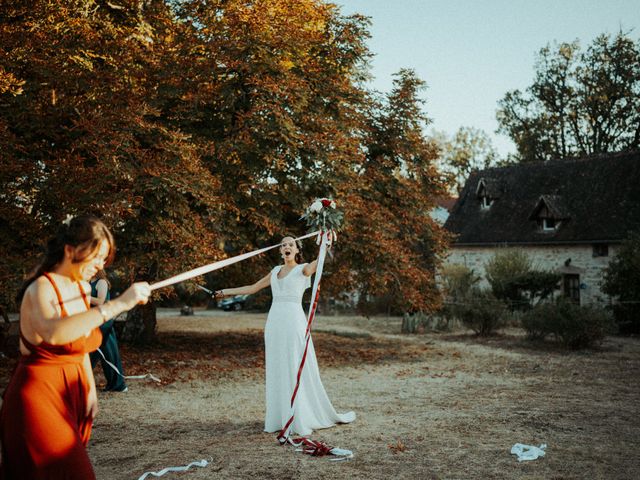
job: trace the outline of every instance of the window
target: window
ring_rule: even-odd
[[[554,218],[543,218],[542,221],[542,227],[543,231],[552,231],[557,230],[561,222],[557,222]]]
[[[608,248],[608,244],[594,244],[593,247],[593,257],[607,257],[609,254]]]
[[[575,274],[564,274],[563,277],[563,294],[567,299],[573,303],[580,305],[580,286],[579,275]]]
[[[564,221],[570,221],[571,217],[563,201],[561,196],[555,195],[541,195],[536,204],[528,219],[536,222],[538,231],[541,231],[546,234],[552,234],[560,229]]]
[[[481,205],[482,209],[487,209],[492,205],[493,201],[494,200],[486,196],[482,196],[481,199]]]

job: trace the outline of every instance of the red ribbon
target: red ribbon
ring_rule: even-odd
[[[320,231],[320,248],[316,270],[316,278],[314,283],[313,300],[309,312],[307,325],[305,333],[305,346],[296,377],[296,384],[292,394],[290,404],[291,412],[291,416],[277,436],[278,441],[282,444],[285,444],[289,438],[289,430],[294,420],[294,406],[301,382],[301,377],[306,360],[311,336],[311,328],[316,313],[320,291],[320,284],[327,247],[331,242],[333,238],[333,231]]]

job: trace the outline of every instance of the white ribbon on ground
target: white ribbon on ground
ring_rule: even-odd
[[[107,360],[103,352],[98,348],[97,350],[102,357],[103,361],[107,364],[120,376],[125,379],[143,379],[148,378],[158,383],[161,383],[161,380],[157,377],[150,373],[142,375],[132,375],[124,376],[113,363]]]
[[[539,447],[517,443],[513,445],[510,453],[516,455],[519,462],[524,461],[534,460],[545,455],[546,444],[541,444]]]
[[[146,472],[137,479],[140,480],[144,480],[147,476],[152,475],[156,477],[159,477],[171,471],[175,471],[177,472],[189,470],[188,469],[193,466],[201,467],[205,467],[210,463],[204,459],[200,461],[195,461],[185,466],[175,467],[168,467],[161,470],[157,472]]]
[[[335,447],[331,449],[330,453],[336,457],[334,458],[329,458],[329,461],[335,462],[340,461],[351,460],[354,456],[353,452],[350,450]]]
[[[196,268],[156,283],[149,285],[152,291],[184,281],[225,267],[252,257],[278,247],[282,245],[282,242],[281,243],[250,252],[212,263],[201,267]],[[308,238],[316,235],[320,232],[314,232],[294,239],[297,241]]]

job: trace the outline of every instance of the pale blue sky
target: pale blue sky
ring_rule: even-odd
[[[451,135],[462,125],[483,129],[491,136],[494,145],[502,155],[516,150],[509,138],[494,133],[497,127],[495,116],[498,101],[509,90],[527,88],[533,81],[535,55],[541,48],[554,41],[567,42],[579,39],[583,48],[601,33],[616,34],[621,28],[635,39],[640,38],[640,0],[332,0],[341,7],[344,14],[359,13],[372,17],[370,49],[375,55],[372,61],[373,88],[387,92],[392,86],[392,74],[403,68],[413,68],[429,86],[425,93],[427,114],[433,121],[431,127]]]

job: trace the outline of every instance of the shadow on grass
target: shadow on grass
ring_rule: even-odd
[[[126,374],[133,375],[142,374],[150,372],[164,380],[164,383],[205,379],[210,380],[262,376],[264,368],[264,343],[262,330],[248,330],[241,332],[218,332],[212,333],[190,332],[160,332],[155,343],[143,346],[121,345],[121,355]],[[312,337],[320,368],[345,366],[352,367],[390,363],[419,361],[433,354],[433,347],[426,345],[372,337],[367,334],[356,334],[340,332],[315,332]]]
[[[475,344],[493,348],[535,355],[547,355],[551,354],[560,355],[586,355],[603,352],[618,352],[622,350],[622,344],[616,341],[616,337],[606,337],[601,344],[586,348],[575,350],[568,348],[557,341],[551,339],[541,340],[533,340],[528,338],[522,333],[511,333],[497,332],[492,335],[486,336],[480,336],[472,333],[454,334],[442,334],[438,338],[445,341],[459,342],[471,345]]]

